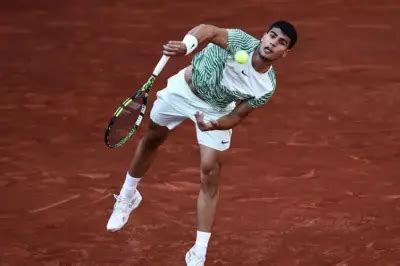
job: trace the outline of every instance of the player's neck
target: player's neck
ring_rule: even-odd
[[[261,57],[258,52],[254,52],[251,60],[252,66],[256,71],[260,73],[264,73],[268,71],[270,69],[272,62]]]

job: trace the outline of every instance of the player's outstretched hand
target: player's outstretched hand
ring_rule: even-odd
[[[163,54],[169,56],[174,56],[185,55],[186,53],[186,46],[183,42],[179,41],[169,41],[168,43],[163,45],[164,51],[163,49]]]
[[[204,116],[202,113],[198,112],[196,112],[195,115],[196,122],[198,127],[201,131],[205,131],[214,130],[218,128],[218,122],[215,120],[210,120],[209,122],[205,122],[204,120]]]

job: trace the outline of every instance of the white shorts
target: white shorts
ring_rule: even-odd
[[[194,122],[196,129],[197,140],[199,144],[221,151],[227,150],[230,146],[231,140],[232,130],[223,130],[201,131],[197,126],[194,115],[197,111],[203,113],[205,120],[215,120],[229,113],[234,107],[234,103],[226,108],[226,111],[220,112],[214,109],[207,103],[196,96],[191,90],[184,78],[184,69],[177,74],[169,78],[167,83],[167,87],[157,92],[157,98],[153,105],[150,115],[151,120],[160,126],[164,126],[171,130],[175,128],[185,120],[190,119]]]

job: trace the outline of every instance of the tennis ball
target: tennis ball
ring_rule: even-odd
[[[245,64],[248,60],[249,56],[247,52],[243,50],[240,50],[236,52],[234,56],[235,61],[240,64]]]

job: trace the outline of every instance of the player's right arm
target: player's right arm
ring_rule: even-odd
[[[210,42],[216,44],[225,49],[227,48],[228,40],[228,33],[227,29],[205,24],[200,24],[189,31],[188,34],[190,34],[197,38],[197,39],[199,43]]]
[[[211,25],[205,24],[201,24],[189,30],[188,34],[196,38],[198,43],[198,44],[207,43],[211,42],[225,49],[227,48],[228,44],[228,33],[227,29],[218,27]],[[185,43],[181,41],[170,41],[163,46],[164,50],[163,53],[168,56],[186,55],[187,51],[187,48]]]

